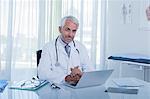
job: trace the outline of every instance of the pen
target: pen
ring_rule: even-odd
[[[62,89],[60,87],[53,83],[50,85],[53,89]]]
[[[22,88],[25,84],[25,82],[20,85]]]

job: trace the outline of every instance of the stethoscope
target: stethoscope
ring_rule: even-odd
[[[58,58],[58,54],[57,43],[59,36],[58,36],[55,41],[55,47],[56,57],[56,61],[55,66],[60,66],[59,59]],[[76,48],[76,45],[73,39],[73,44],[76,49],[77,53],[80,54],[79,50]]]

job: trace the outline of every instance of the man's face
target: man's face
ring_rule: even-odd
[[[70,20],[66,20],[64,26],[63,27],[59,27],[59,30],[62,36],[63,41],[65,41],[65,43],[69,43],[74,39],[76,32],[78,28],[78,25],[73,22]]]

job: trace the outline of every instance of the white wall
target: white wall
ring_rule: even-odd
[[[141,23],[140,18],[141,20],[140,13],[140,4],[141,4],[139,0],[128,0],[133,2],[129,3],[131,2],[125,2],[128,4],[126,5],[131,4],[132,6],[132,24],[128,19],[126,24],[123,24],[122,10],[123,2],[124,0],[109,0],[108,5],[107,22],[107,26],[106,43],[106,55],[107,57],[110,55],[118,53],[135,53],[147,55],[150,55],[150,29],[149,31],[141,30]],[[145,15],[142,16],[145,18]]]
[[[144,5],[141,2],[145,1],[143,0],[108,0],[108,4],[107,21],[107,25],[106,40],[105,60],[106,59],[111,55],[122,53],[134,53],[143,55],[150,56],[150,22],[147,21],[146,18],[145,10],[144,10],[140,7]],[[122,8],[124,3],[127,8],[127,11],[129,11],[129,6],[131,3],[131,13],[132,14],[127,14],[126,19],[126,23],[123,22]],[[119,64],[115,64],[110,64],[114,67],[119,69]],[[118,71],[117,71],[115,75],[118,75]],[[106,63],[106,65],[111,65],[107,63]],[[143,72],[140,71],[141,75]],[[131,15],[131,18],[129,18],[130,16]],[[146,30],[149,29],[148,31]],[[133,74],[134,75],[137,73]],[[108,62],[107,60],[106,62]]]

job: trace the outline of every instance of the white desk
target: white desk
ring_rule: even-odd
[[[114,93],[104,92],[107,87],[111,85],[112,82],[111,81],[106,84],[107,85],[91,87],[78,89],[73,89],[66,86],[61,85],[61,89],[52,89],[49,84],[36,91],[32,91],[16,90],[8,89],[7,86],[3,93],[0,93],[0,99],[150,99],[150,84],[144,81],[138,80],[140,81],[145,85],[142,87],[140,87],[138,94],[128,94]]]

